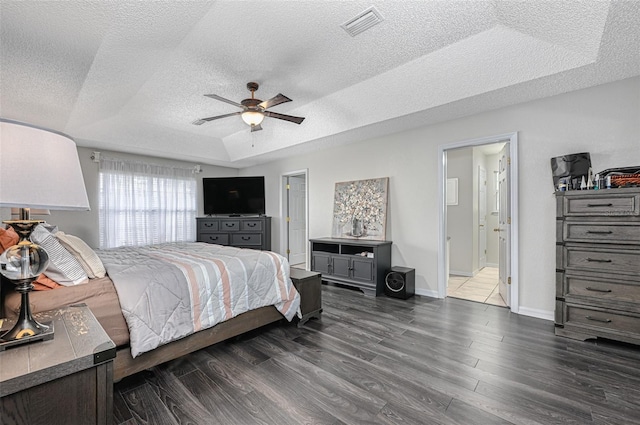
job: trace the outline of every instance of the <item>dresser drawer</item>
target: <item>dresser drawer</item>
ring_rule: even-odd
[[[637,310],[640,311],[640,280],[637,281],[618,279],[603,278],[595,276],[582,276],[567,274],[564,277],[564,296],[568,298],[573,297],[588,298],[594,301],[611,301],[631,303],[638,303]]]
[[[604,249],[573,246],[564,246],[564,261],[566,270],[583,270],[588,271],[611,272],[619,274],[640,275],[640,250],[632,250]]]
[[[200,233],[199,236],[199,241],[213,244],[224,245],[229,245],[229,235],[222,233]]]
[[[240,221],[238,220],[220,220],[220,226],[219,230],[223,232],[228,231],[239,231],[240,229]]]
[[[262,239],[261,234],[242,234],[231,234],[231,244],[239,246],[258,246],[262,245]]]
[[[599,329],[634,335],[635,337],[640,336],[640,317],[636,316],[621,314],[621,312],[608,311],[605,309],[593,308],[582,306],[571,305],[567,304],[566,307],[565,325],[579,326],[585,328]]]
[[[243,231],[261,231],[262,229],[262,221],[260,220],[245,220],[240,223],[240,230]]]
[[[615,194],[598,195],[591,194],[567,196],[563,196],[563,211],[565,216],[603,216],[607,217],[618,216],[640,216],[640,195],[636,193],[621,193]]]
[[[639,223],[627,222],[597,223],[589,222],[564,222],[563,240],[570,242],[591,242],[606,243],[629,244],[640,244],[640,227]]]
[[[197,222],[198,229],[198,232],[203,232],[218,231],[219,229],[219,222],[217,219],[207,220],[206,219],[200,220],[200,218]]]

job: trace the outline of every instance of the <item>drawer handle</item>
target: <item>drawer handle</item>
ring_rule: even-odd
[[[225,226],[228,227],[235,227],[235,223],[225,223]]]
[[[243,236],[240,238],[244,241],[248,241],[252,238],[249,236]]]
[[[611,234],[614,232],[610,231],[592,231],[590,230],[585,233],[592,234]]]
[[[587,204],[588,207],[610,207],[614,205],[611,203],[604,204],[604,203],[602,204]]]
[[[586,287],[586,290],[591,291],[597,292],[608,293],[609,293],[613,291],[610,289],[602,289],[590,287]]]
[[[606,263],[610,263],[613,261],[609,259],[599,259],[587,258],[587,261],[590,262]]]
[[[256,223],[247,223],[247,226],[250,227],[255,227],[256,225]]]
[[[207,227],[213,227],[214,223],[204,223],[204,226]]]
[[[218,236],[212,237],[214,236],[209,236],[209,239],[213,241],[217,241],[218,240]]]
[[[588,320],[604,323],[610,323],[613,321],[610,319],[603,319],[595,318],[591,316],[586,316],[585,318]]]

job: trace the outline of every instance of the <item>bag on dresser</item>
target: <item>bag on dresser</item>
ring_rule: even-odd
[[[600,172],[599,174],[601,178],[610,178],[612,187],[640,187],[640,166],[635,166],[631,167],[624,167],[608,169]]]
[[[561,179],[567,179],[566,184],[571,184],[571,181],[577,181],[578,186],[579,185],[583,175],[587,180],[591,166],[590,154],[586,152],[582,153],[571,154],[553,158],[551,158],[551,166],[554,186],[556,190]]]

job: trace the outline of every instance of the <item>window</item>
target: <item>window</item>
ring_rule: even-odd
[[[175,167],[109,158],[101,156],[99,170],[99,218],[100,248],[109,248],[121,246],[135,246],[155,244],[166,242],[179,242],[194,241],[196,234],[197,193],[194,169]]]

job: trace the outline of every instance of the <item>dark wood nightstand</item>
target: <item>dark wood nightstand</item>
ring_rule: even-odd
[[[80,304],[33,315],[40,322],[52,321],[56,332],[52,340],[35,342],[8,349],[0,353],[0,416],[2,424],[44,424],[48,425],[89,424],[111,424],[113,415],[113,359],[115,355],[115,346],[86,305]],[[5,323],[3,331],[11,326]]]
[[[321,280],[321,273],[313,272],[295,268],[290,268],[290,276],[292,281],[301,298],[301,309],[302,317],[298,323],[298,326],[303,326],[310,318],[319,318],[322,311]]]

